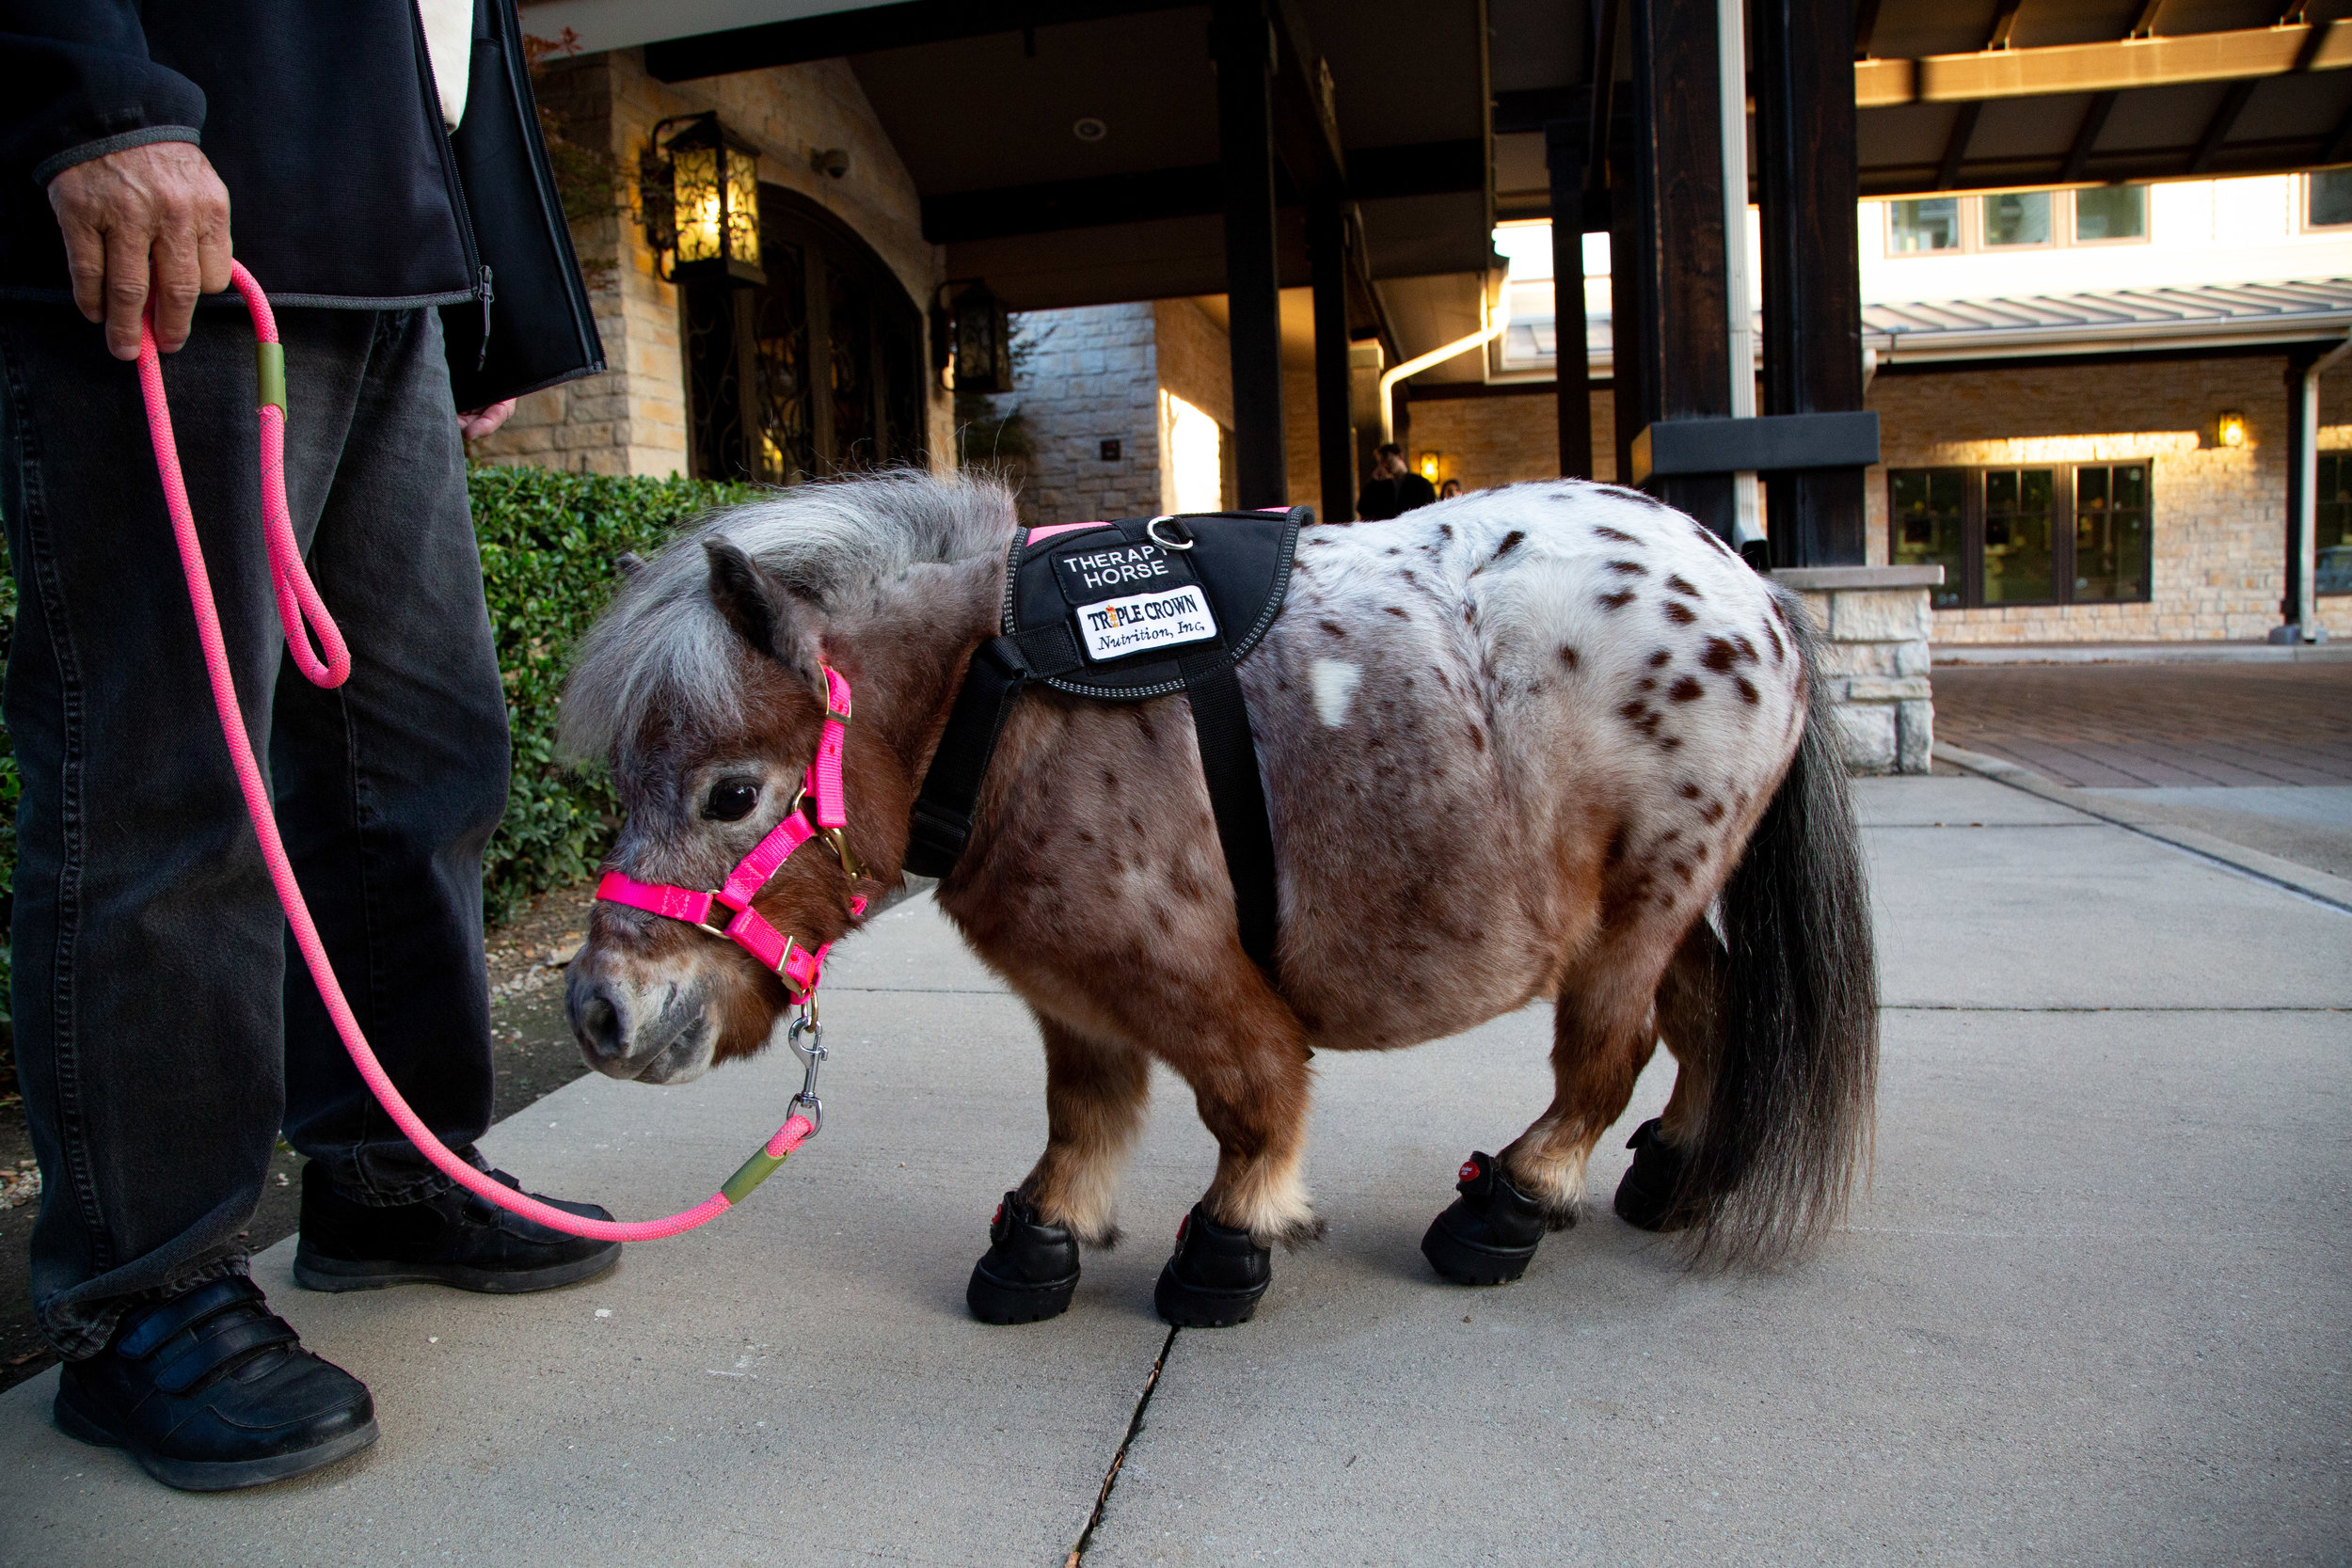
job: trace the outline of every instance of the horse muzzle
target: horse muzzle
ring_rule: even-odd
[[[596,1070],[613,1078],[659,1085],[688,1082],[710,1067],[717,1032],[700,987],[670,981],[643,984],[591,969],[582,957],[575,960],[566,977],[566,1011],[585,1062]]]

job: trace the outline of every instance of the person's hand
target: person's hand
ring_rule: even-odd
[[[458,418],[462,436],[469,441],[482,438],[500,429],[516,408],[516,400],[508,399],[476,410],[460,412]]]
[[[230,287],[230,208],[228,191],[202,152],[193,144],[171,140],[127,149],[71,166],[49,182],[48,195],[62,230],[75,304],[89,321],[104,323],[107,347],[119,358],[131,361],[138,356],[141,315],[152,294],[158,348],[168,354],[185,343],[198,294]]]

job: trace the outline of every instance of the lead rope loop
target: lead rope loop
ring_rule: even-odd
[[[339,1034],[363,1081],[400,1130],[431,1164],[459,1186],[495,1205],[567,1234],[623,1243],[664,1238],[704,1225],[741,1199],[818,1128],[817,1118],[795,1112],[716,1194],[691,1209],[660,1219],[637,1222],[600,1221],[573,1214],[499,1183],[450,1150],[409,1107],[377,1060],[340,987],[283,846],[268,793],[244,722],[170,420],[151,309],[143,322],[138,372],[158,475],[171,522],[222,734],[271,879],[296,943]],[[247,308],[261,350],[260,464],[274,590],[291,655],[307,678],[323,687],[340,686],[350,674],[349,650],[302,563],[285,495],[282,353],[273,314],[261,286],[241,263],[231,262],[232,279]],[[803,1094],[816,1112],[814,1061],[823,1058],[820,1038],[804,1078]]]

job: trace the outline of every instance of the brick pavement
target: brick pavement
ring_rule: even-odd
[[[2272,664],[2078,665],[1935,668],[1932,674],[1937,738],[2022,764],[2062,784],[2089,788],[2352,784],[2352,662]]]

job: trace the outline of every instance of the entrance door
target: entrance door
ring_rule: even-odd
[[[780,186],[760,186],[764,288],[697,284],[682,289],[692,469],[696,477],[786,485],[817,477],[922,459],[925,404],[922,315],[888,266],[836,217]]]

